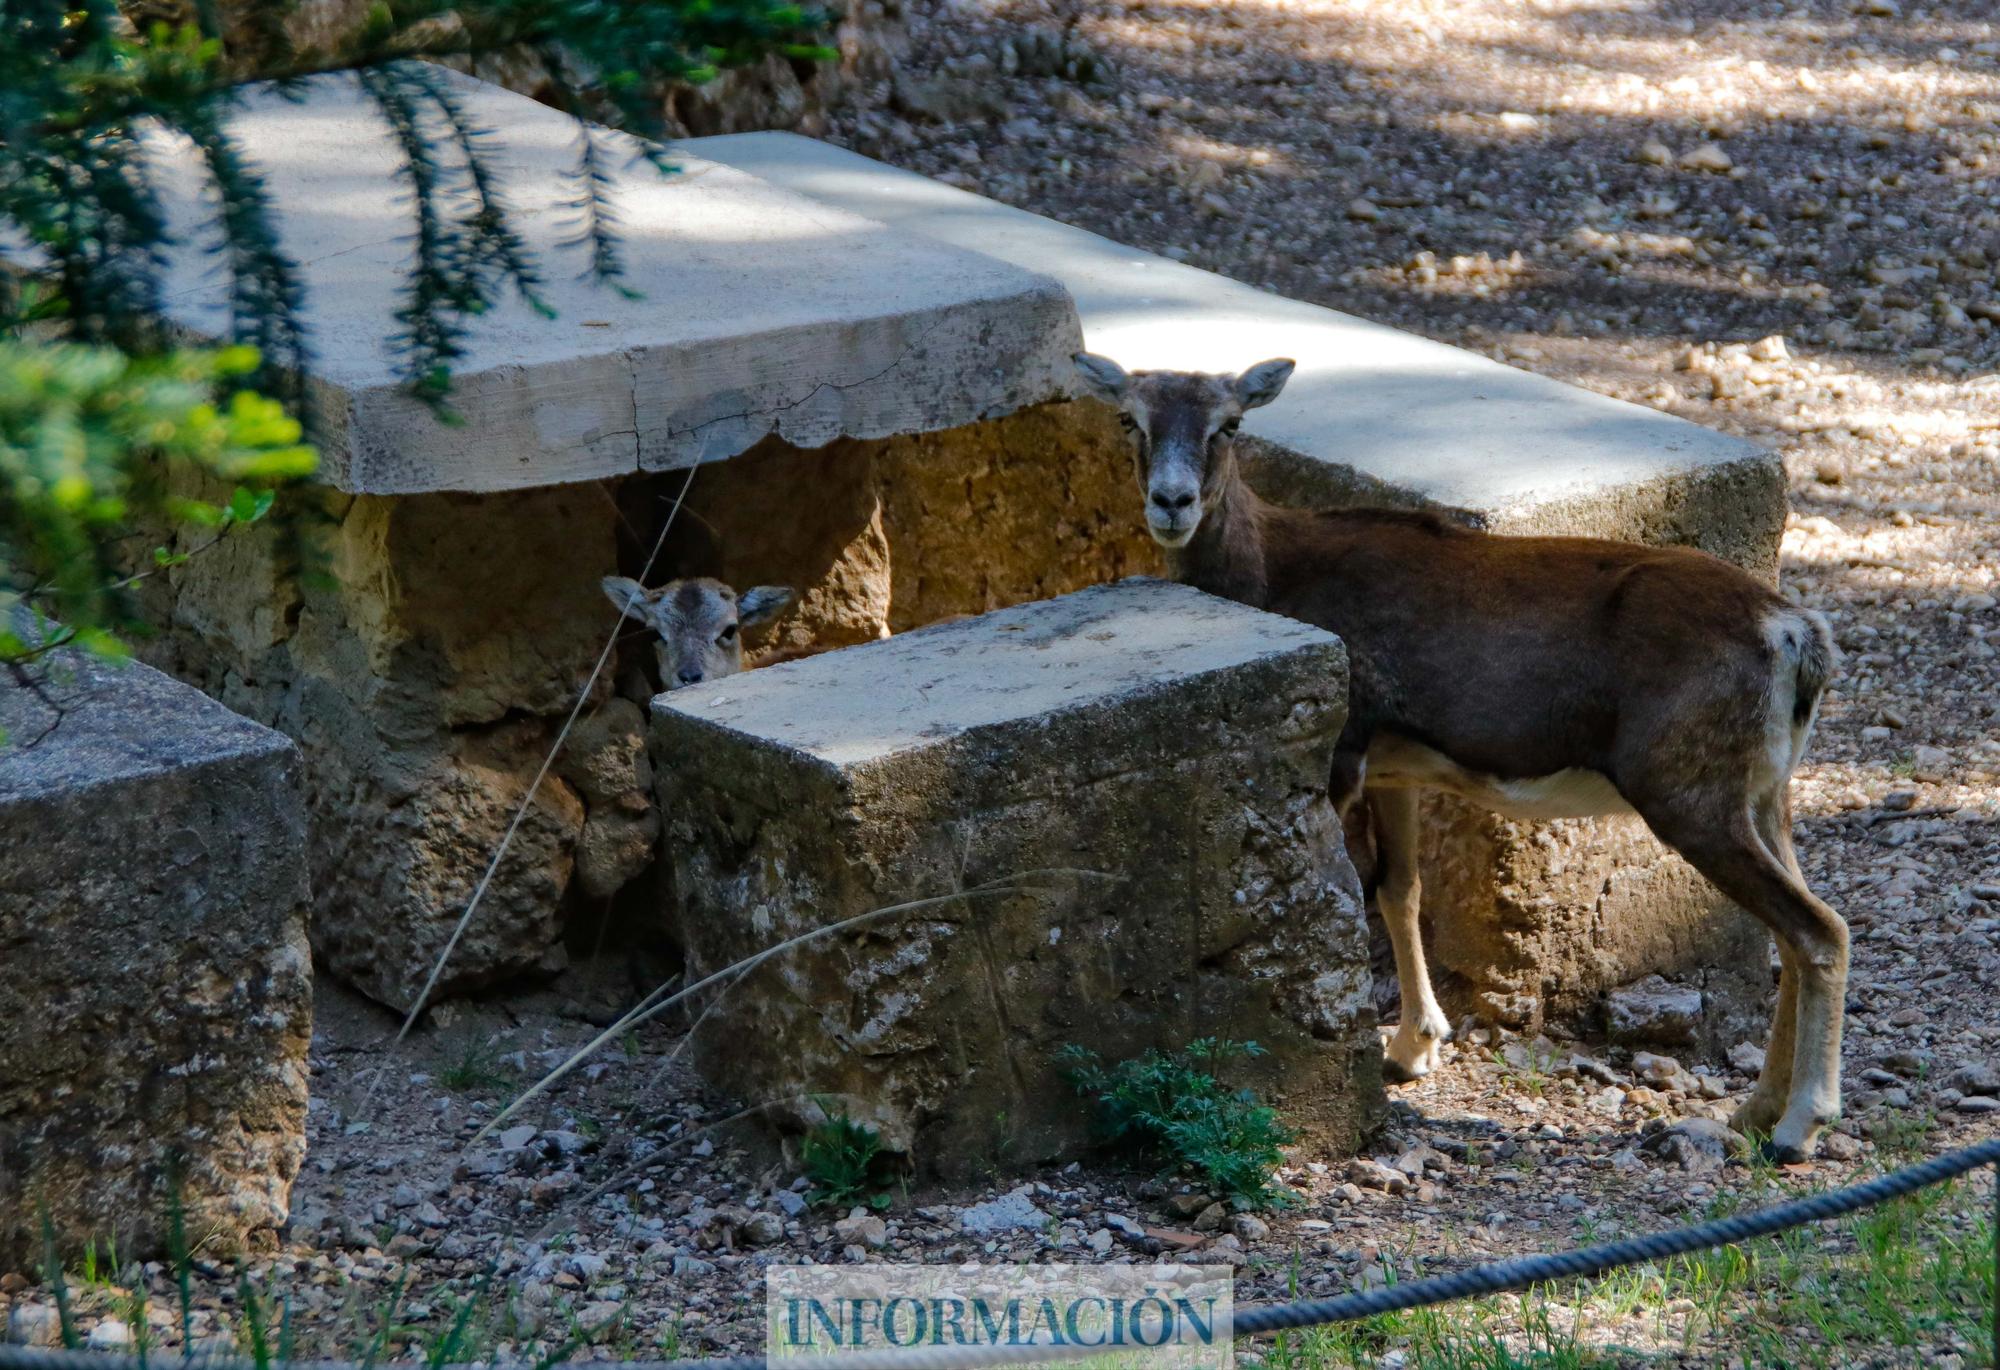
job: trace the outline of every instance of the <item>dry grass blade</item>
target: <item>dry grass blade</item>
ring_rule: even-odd
[[[658,989],[518,1097],[467,1141],[468,1148],[479,1142],[608,1043],[700,991],[725,979],[740,980],[743,973],[788,950],[873,920],[942,905],[964,899],[1016,893],[1048,887],[1034,883],[1045,876],[1118,881],[1121,877],[1079,868],[1049,867],[1033,869],[953,892],[885,906],[803,933],[720,969],[665,998],[656,1000]]]

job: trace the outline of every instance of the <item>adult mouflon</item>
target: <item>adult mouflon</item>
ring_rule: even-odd
[[[1800,761],[1836,655],[1824,617],[1790,604],[1742,569],[1702,552],[1589,539],[1497,536],[1463,528],[1426,513],[1376,509],[1294,510],[1265,503],[1241,479],[1233,440],[1245,411],[1275,400],[1295,367],[1288,359],[1265,361],[1236,376],[1157,371],[1132,373],[1087,352],[1075,360],[1087,387],[1117,408],[1134,445],[1147,526],[1180,582],[1322,627],[1345,640],[1351,671],[1350,715],[1336,748],[1332,794],[1343,809],[1366,796],[1382,860],[1377,900],[1394,947],[1403,1011],[1385,1061],[1391,1076],[1410,1079],[1432,1070],[1449,1029],[1430,988],[1418,926],[1417,823],[1420,792],[1436,788],[1516,817],[1536,819],[1636,812],[1658,837],[1773,931],[1783,968],[1763,1073],[1732,1121],[1785,1160],[1809,1156],[1819,1130],[1838,1116],[1840,1043],[1849,940],[1845,922],[1807,888],[1792,848],[1789,779]]]

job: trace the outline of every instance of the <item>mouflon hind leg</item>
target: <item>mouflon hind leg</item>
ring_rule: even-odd
[[[1778,941],[1783,974],[1762,1077],[1738,1116],[1741,1125],[1761,1132],[1768,1124],[1767,1154],[1784,1163],[1810,1158],[1820,1130],[1838,1118],[1840,1109],[1840,1042],[1848,960],[1848,930],[1842,918],[1807,888],[1790,853],[1789,833],[1776,837],[1770,800],[1731,800],[1713,805],[1676,804],[1670,811],[1642,805],[1640,811],[1658,836],[1679,851],[1726,896],[1764,923]],[[1783,1097],[1775,1121],[1768,1117]]]

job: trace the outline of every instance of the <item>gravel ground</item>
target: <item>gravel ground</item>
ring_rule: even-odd
[[[321,992],[311,1151],[286,1249],[250,1268],[256,1286],[287,1293],[303,1348],[346,1353],[408,1279],[391,1350],[423,1346],[489,1269],[478,1344],[523,1352],[586,1330],[594,1357],[739,1349],[759,1339],[762,1267],[773,1259],[1116,1259],[1183,1249],[1244,1266],[1244,1298],[1330,1291],[1687,1220],[1745,1197],[1841,1181],[1903,1156],[1993,1135],[2000,1102],[2000,743],[1996,564],[2000,564],[2000,227],[1991,178],[2000,161],[2000,10],[1983,5],[1301,0],[1044,4],[1025,0],[919,12],[906,74],[834,113],[829,136],[867,153],[1175,257],[1783,447],[1794,489],[1782,571],[1786,593],[1831,615],[1848,658],[1797,786],[1800,852],[1810,878],[1856,927],[1845,1120],[1817,1163],[1781,1176],[1722,1162],[1703,1127],[1665,1131],[1667,1120],[1720,1116],[1748,1086],[1754,1047],[1713,1068],[1575,1043],[1466,1034],[1433,1078],[1402,1090],[1374,1156],[1350,1163],[1301,1155],[1284,1176],[1304,1201],[1280,1215],[1230,1220],[1148,1178],[1082,1170],[997,1176],[984,1192],[899,1195],[885,1219],[806,1211],[791,1172],[756,1169],[707,1127],[727,1113],[681,1074],[671,1033],[644,1035],[527,1112],[519,1130],[465,1146],[495,1105],[596,1030],[616,986],[579,983],[506,1006],[471,1005],[388,1057],[379,1014],[334,988]],[[1655,1364],[1763,1363],[1733,1322],[1676,1295],[1591,1306],[1588,1341],[1637,1348]],[[1943,1324],[1906,1344],[1832,1347],[1824,1327],[1778,1325],[1788,1359],[1843,1365],[1987,1363]],[[113,1345],[128,1292],[144,1285],[165,1333],[165,1272],[133,1269],[81,1293],[86,1323]],[[232,1272],[203,1276],[196,1336],[238,1335],[248,1321]],[[968,1232],[966,1208],[1025,1186],[1032,1227]],[[659,1144],[676,1148],[631,1188],[587,1202],[588,1191]],[[47,1293],[12,1281],[18,1328],[39,1327]]]

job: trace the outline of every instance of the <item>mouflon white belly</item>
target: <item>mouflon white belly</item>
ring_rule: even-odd
[[[1570,768],[1536,777],[1502,778],[1465,768],[1437,750],[1404,738],[1383,735],[1372,742],[1367,753],[1365,778],[1367,786],[1438,789],[1513,818],[1534,820],[1626,814],[1634,812],[1604,774],[1584,768]]]

